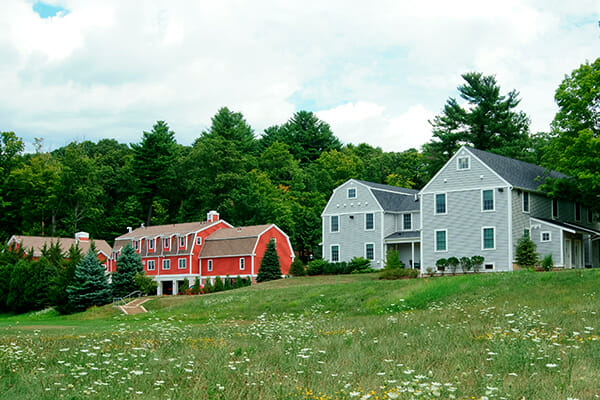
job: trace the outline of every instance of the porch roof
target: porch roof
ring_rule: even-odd
[[[400,232],[395,232],[391,234],[384,238],[384,242],[388,243],[407,242],[411,242],[420,240],[420,231],[398,231]]]
[[[542,218],[532,218],[532,220],[537,220],[544,223],[557,226],[557,227],[561,228],[570,232],[582,232],[594,235],[600,237],[600,231],[569,222],[564,222]]]

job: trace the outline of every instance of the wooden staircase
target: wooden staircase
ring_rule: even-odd
[[[151,299],[138,298],[124,305],[117,306],[124,314],[129,315],[134,315],[142,313],[146,313],[148,311],[141,305]]]

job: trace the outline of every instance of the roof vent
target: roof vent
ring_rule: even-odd
[[[242,230],[241,226],[240,228],[239,226],[237,229],[237,232],[241,232]]]
[[[89,234],[86,232],[78,232],[75,234],[75,238],[77,242],[88,242],[89,240]]]
[[[140,226],[142,229],[146,227],[145,226],[144,223],[141,223]]]
[[[132,227],[128,226],[127,229],[128,233],[131,233],[132,231]]]

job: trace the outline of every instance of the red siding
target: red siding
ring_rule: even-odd
[[[214,277],[215,276],[225,277],[227,275],[234,277],[238,275],[247,275],[251,274],[251,256],[236,256],[234,257],[228,257],[212,258],[213,264],[213,269],[210,273],[207,269],[208,259],[202,259],[202,277],[210,276]],[[245,268],[241,271],[240,266],[240,258],[244,259],[244,264]]]
[[[279,230],[273,227],[261,235],[255,253],[255,274],[257,274],[264,254],[266,250],[267,245],[271,238],[275,238],[276,242],[276,246],[282,273],[283,275],[287,275],[292,262],[292,250],[286,238]]]

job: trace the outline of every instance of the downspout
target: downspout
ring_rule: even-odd
[[[507,189],[508,199],[508,254],[509,270],[513,272],[513,244],[512,221],[513,217],[512,206],[512,193],[513,187],[509,186]]]
[[[424,229],[423,222],[423,196],[420,192],[418,195],[420,198],[419,204],[420,216],[420,269],[419,276],[422,277],[422,275],[424,268],[424,257],[423,259],[424,252],[423,233]]]

